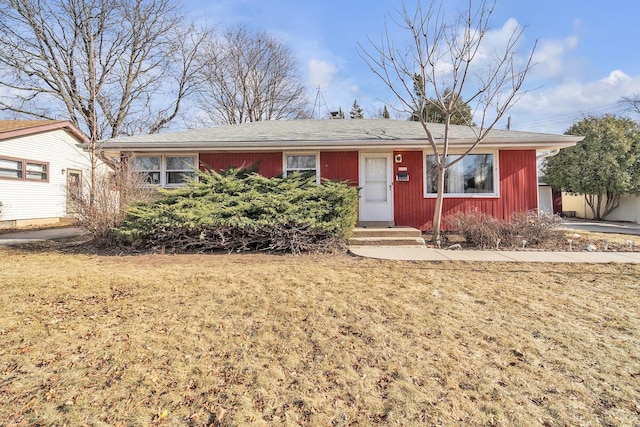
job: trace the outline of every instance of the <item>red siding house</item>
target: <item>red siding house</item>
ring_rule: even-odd
[[[258,122],[196,130],[110,139],[104,142],[105,153],[110,156],[128,155],[140,171],[147,174],[148,183],[170,188],[182,185],[186,176],[193,176],[195,168],[220,170],[228,167],[257,166],[257,172],[267,177],[286,175],[295,171],[315,171],[319,183],[324,179],[347,181],[360,189],[359,218],[361,222],[373,222],[416,227],[423,230],[430,228],[435,204],[435,178],[431,150],[420,123],[380,119],[365,120],[310,120]],[[445,185],[444,216],[460,211],[476,208],[497,218],[508,219],[513,212],[538,209],[538,183],[536,153],[575,145],[582,137],[494,129],[472,153],[449,170]],[[450,155],[462,154],[475,140],[473,129],[465,126],[452,126],[450,135]],[[432,134],[443,135],[443,125],[432,124]]]

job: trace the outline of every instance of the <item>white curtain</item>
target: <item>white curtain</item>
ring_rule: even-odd
[[[464,193],[464,168],[463,161],[460,161],[453,165],[448,168],[447,181],[447,193]],[[460,156],[448,156],[447,163],[453,161]]]

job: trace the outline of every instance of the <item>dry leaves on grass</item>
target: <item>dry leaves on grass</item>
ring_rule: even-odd
[[[0,340],[0,423],[7,425],[308,425],[637,425],[640,414],[640,266],[385,262],[338,256],[209,255],[113,257],[24,252],[0,249]]]

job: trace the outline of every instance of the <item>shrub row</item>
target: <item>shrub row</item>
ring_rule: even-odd
[[[559,229],[561,218],[556,215],[550,215],[543,212],[539,213],[535,211],[520,212],[514,213],[509,221],[500,220],[477,210],[461,212],[448,216],[445,220],[447,228],[464,237],[467,243],[474,247],[484,249],[497,247],[499,241],[499,246],[505,247],[536,246],[558,242],[564,240],[564,231]]]
[[[238,169],[231,169],[224,172],[200,172],[198,181],[191,182],[184,188],[162,191],[163,197],[153,202],[137,204],[130,208],[122,225],[116,229],[116,237],[120,243],[141,249],[175,252],[198,252],[219,250],[234,251],[262,250],[298,253],[302,251],[325,251],[342,244],[354,228],[357,218],[357,189],[350,187],[345,183],[327,181],[320,185],[316,184],[314,177],[297,174],[284,178],[267,178]]]

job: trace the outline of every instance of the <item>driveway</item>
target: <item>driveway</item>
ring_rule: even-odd
[[[636,235],[640,235],[640,225],[635,223],[625,222],[599,221],[580,219],[563,219],[563,227],[568,229],[606,233],[612,233]]]
[[[81,236],[84,232],[83,230],[77,227],[60,227],[58,228],[53,228],[34,230],[23,230],[0,234],[0,246],[10,246],[42,241],[69,238]]]

